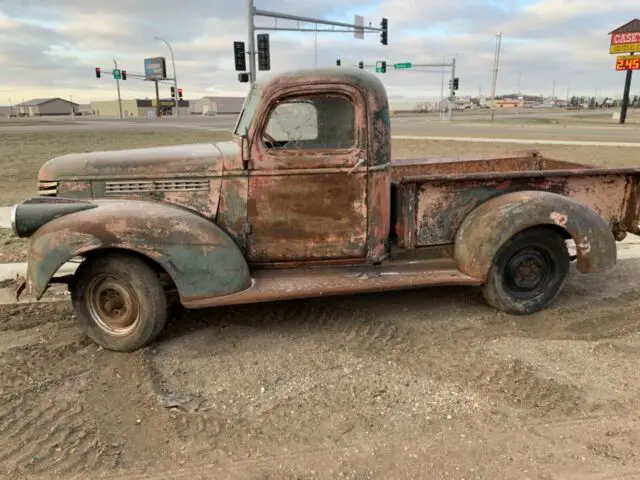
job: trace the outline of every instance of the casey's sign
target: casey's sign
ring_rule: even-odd
[[[611,45],[627,44],[640,43],[640,32],[628,32],[626,33],[617,33],[611,35]]]

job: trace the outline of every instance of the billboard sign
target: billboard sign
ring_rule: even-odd
[[[144,58],[144,64],[145,76],[147,80],[163,80],[167,79],[166,68],[166,62],[164,57],[155,57],[151,58]]]

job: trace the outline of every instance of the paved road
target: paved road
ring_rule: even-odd
[[[444,122],[433,116],[402,115],[392,118],[392,135],[411,135],[456,137],[511,138],[583,141],[624,142],[637,142],[640,137],[640,125],[619,125],[614,123],[598,125],[553,125],[484,123],[472,121],[471,116],[462,117],[453,122]],[[64,123],[60,121],[46,121],[33,125],[4,124],[0,121],[0,132],[11,133],[69,130],[112,130],[137,128],[154,129],[177,128],[197,129],[213,131],[229,131],[234,127],[236,119],[234,115],[212,117],[193,116],[193,117],[153,119],[136,119],[123,121],[104,119],[79,120],[73,124]]]

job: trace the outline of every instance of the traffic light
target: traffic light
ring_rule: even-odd
[[[364,67],[364,62],[362,61],[360,61],[358,65],[359,70],[360,69],[363,69]]]
[[[338,59],[336,61],[336,66],[341,66],[341,61],[342,60]]]
[[[381,61],[381,71],[382,73],[386,73],[386,68],[387,64],[386,61]]]
[[[122,80],[126,80],[127,79],[127,75],[126,70],[121,70],[121,74]]]
[[[458,77],[454,77],[453,82],[453,90],[458,90],[459,88],[459,79]]]
[[[96,78],[101,78],[101,71],[100,67],[96,67],[95,70]]]
[[[179,100],[182,100],[183,98],[183,90],[182,88],[178,88],[178,94]]]
[[[174,98],[175,98],[175,87],[173,86],[170,87],[171,93],[171,97]]]
[[[235,71],[246,71],[246,59],[245,46],[244,42],[238,41],[234,41],[233,44],[234,49]]]
[[[261,71],[266,70],[270,70],[270,55],[269,34],[258,34],[257,37],[258,61],[258,69]]]
[[[388,45],[388,22],[387,18],[382,18],[381,25],[380,23],[381,27],[380,40],[383,45]]]
[[[249,74],[247,73],[239,73],[238,76],[238,81],[241,83],[248,83],[249,81]]]

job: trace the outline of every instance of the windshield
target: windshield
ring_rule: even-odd
[[[251,122],[261,98],[261,86],[256,83],[254,83],[243,105],[234,133],[241,136],[245,134],[245,129],[248,128]]]

